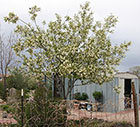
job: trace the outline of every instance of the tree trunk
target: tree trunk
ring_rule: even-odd
[[[63,78],[63,81],[62,79],[61,84],[63,92],[63,98],[66,99],[65,90],[65,78]]]
[[[6,76],[4,75],[2,79],[3,81],[3,89],[4,87],[3,92],[3,99],[6,100],[7,96],[7,87]]]

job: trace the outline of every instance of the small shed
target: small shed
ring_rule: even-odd
[[[122,73],[117,73],[114,77],[113,81],[112,81],[105,83],[101,86],[97,84],[92,83],[92,84],[85,85],[81,85],[81,81],[80,80],[75,83],[74,90],[74,94],[78,92],[83,93],[87,93],[88,97],[89,97],[89,101],[93,102],[94,104],[95,100],[93,96],[93,92],[98,91],[102,92],[103,97],[102,99],[103,111],[108,112],[118,112],[124,110],[128,108],[132,108],[133,107],[132,100],[133,99],[132,95],[132,91],[131,84],[133,80],[135,87],[137,95],[137,99],[139,100],[139,86],[138,77],[135,75],[128,72],[120,72]],[[114,90],[117,88],[119,88],[119,93]]]

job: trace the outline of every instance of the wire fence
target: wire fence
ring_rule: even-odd
[[[94,103],[87,102],[83,101],[73,100],[67,102],[67,107],[68,117],[67,117],[68,119],[79,120],[84,118],[97,119],[101,119],[105,121],[122,122],[127,122],[132,124],[133,126],[135,123],[134,112],[132,100],[129,99],[131,98],[123,98],[118,102],[120,103],[114,104],[110,101],[109,101],[104,104],[98,102]],[[111,110],[112,112],[109,112],[109,108]],[[140,107],[139,110],[140,112]]]

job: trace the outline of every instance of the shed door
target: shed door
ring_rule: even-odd
[[[125,99],[124,100],[125,108],[131,108],[131,79],[125,79],[124,82],[125,80],[124,87],[124,95]]]

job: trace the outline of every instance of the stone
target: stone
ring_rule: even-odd
[[[2,114],[2,118],[7,118],[8,116],[7,112],[4,111]]]
[[[1,98],[0,101],[0,103],[3,103],[4,102]]]
[[[16,89],[15,88],[11,88],[9,91],[9,97],[16,97]]]
[[[9,96],[7,98],[7,102],[11,103],[16,101],[17,95],[16,89],[15,88],[11,88],[9,91]]]

